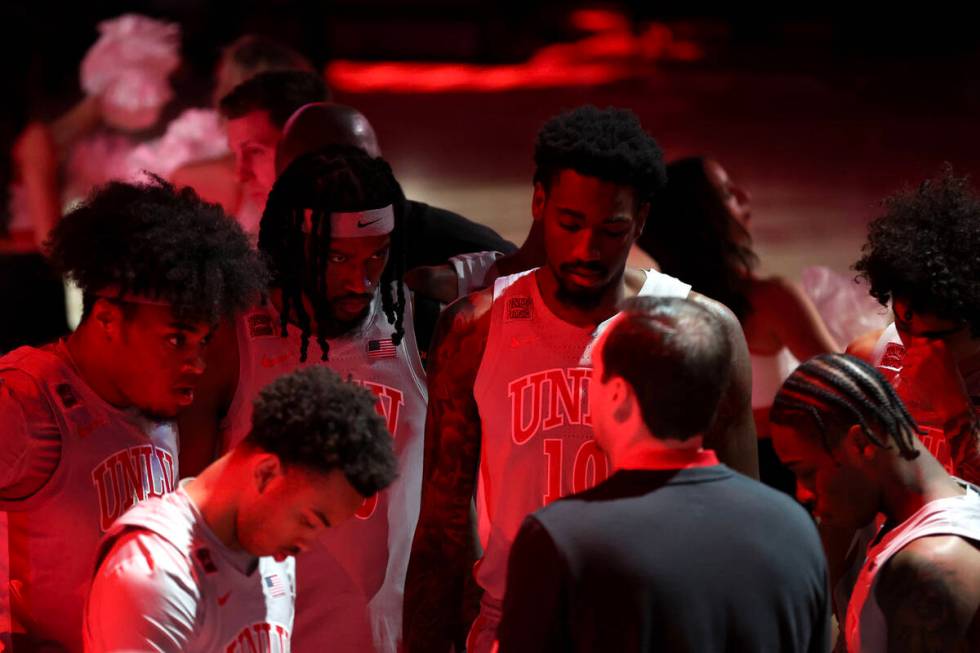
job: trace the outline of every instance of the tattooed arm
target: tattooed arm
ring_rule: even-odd
[[[727,387],[721,401],[714,422],[704,437],[704,446],[716,451],[720,461],[739,472],[755,479],[759,478],[757,438],[751,405],[752,384],[748,348],[740,325],[734,314],[722,304],[703,295],[693,292],[688,297],[710,311],[719,318],[726,330],[732,350],[730,373]]]
[[[874,593],[886,620],[888,652],[947,652],[980,650],[980,620],[977,613],[980,608],[980,549],[960,537],[952,536],[932,536],[913,541],[892,558],[881,571]]]
[[[428,373],[429,400],[425,436],[425,447],[420,517],[416,528],[406,582],[404,610],[404,643],[407,651],[449,651],[457,636],[468,628],[467,616],[476,615],[478,594],[463,593],[479,551],[471,506],[476,484],[480,452],[480,420],[473,392],[474,381],[485,348],[489,325],[492,289],[466,297],[449,306],[440,317],[430,353]]]

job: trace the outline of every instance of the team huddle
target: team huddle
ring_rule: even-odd
[[[669,180],[661,149],[630,110],[581,106],[548,119],[535,140],[531,235],[519,249],[464,217],[406,198],[365,117],[353,108],[329,102],[314,73],[273,70],[239,83],[220,103],[240,177],[262,217],[254,234],[195,192],[159,179],[103,185],[57,223],[48,242],[49,259],[84,292],[83,318],[74,333],[46,347],[20,347],[0,357],[0,506],[8,516],[10,636],[13,651],[541,651],[545,650],[828,651],[837,625],[847,651],[980,650],[980,490],[977,413],[980,379],[980,201],[966,183],[947,173],[905,194],[878,220],[858,265],[879,300],[892,302],[896,321],[860,356],[827,353],[805,361],[782,383],[770,412],[772,447],[797,478],[817,520],[795,499],[760,483],[749,346],[733,310],[664,271],[628,267],[629,251],[658,215],[658,197]],[[956,252],[930,242],[935,267],[903,276],[892,269],[902,252],[888,252],[889,222],[905,220],[920,233],[954,234]],[[932,287],[939,267],[942,287],[966,288],[947,306]]]

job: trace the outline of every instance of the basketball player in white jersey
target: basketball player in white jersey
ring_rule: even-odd
[[[803,487],[815,496],[815,513],[822,525],[852,531],[874,521],[878,527],[863,548],[852,550],[851,573],[835,587],[836,608],[847,648],[851,653],[882,653],[886,651],[980,651],[980,489],[949,475],[917,436],[918,426],[887,381],[866,363],[848,355],[830,354],[808,360],[786,380],[775,400],[771,414],[775,449],[782,461],[794,470]],[[949,383],[948,371],[934,361],[949,357],[942,343],[935,343],[932,354],[909,362],[908,372],[946,396],[959,395],[958,406],[974,422],[963,386]]]
[[[756,443],[750,404],[750,382],[745,341],[731,312],[713,301],[689,292],[690,285],[654,271],[626,270],[626,260],[651,208],[651,196],[665,182],[661,150],[630,111],[584,106],[550,119],[539,133],[535,153],[536,168],[531,214],[541,226],[548,263],[532,271],[498,278],[493,287],[455,302],[440,317],[429,368],[430,405],[426,430],[426,457],[422,511],[416,532],[406,594],[406,643],[410,651],[448,651],[471,617],[473,607],[462,594],[474,557],[471,504],[476,493],[480,537],[484,552],[475,576],[484,593],[480,614],[470,634],[469,651],[487,652],[493,640],[504,588],[508,549],[525,515],[560,497],[603,481],[608,471],[607,459],[593,443],[586,393],[590,368],[584,360],[596,336],[624,298],[639,295],[691,297],[721,317],[732,343],[732,372],[719,415],[705,441],[730,467],[757,477]]]
[[[961,378],[980,416],[980,256],[980,196],[965,177],[956,177],[948,166],[938,175],[914,188],[897,193],[884,201],[885,211],[869,225],[869,235],[861,258],[854,267],[870,282],[870,293],[884,305],[891,301],[895,322],[876,338],[866,338],[847,350],[871,362],[894,386],[916,420],[928,431],[920,436],[930,453],[953,474],[975,484],[980,483],[980,440],[963,420],[948,424],[937,421],[931,406],[934,400],[933,388],[913,386],[902,372],[910,342],[920,338],[943,341],[955,364],[949,374]]]
[[[266,271],[242,230],[215,205],[202,203],[192,191],[178,192],[159,180],[145,185],[110,183],[61,220],[49,240],[52,263],[80,286],[84,294],[85,315],[76,332],[63,340],[41,349],[21,347],[0,358],[0,507],[9,517],[10,589],[14,637],[29,649],[81,651],[81,616],[97,544],[116,518],[139,501],[173,491],[178,475],[178,442],[173,417],[191,402],[203,368],[202,354],[215,322],[251,305],[265,288]]]
[[[321,535],[319,546],[297,558],[298,592],[294,647],[311,651],[324,644],[337,651],[395,651],[401,638],[402,595],[412,537],[419,509],[424,425],[427,396],[414,330],[411,294],[401,282],[405,252],[400,209],[401,191],[387,163],[350,146],[334,146],[298,157],[275,182],[262,223],[259,244],[273,266],[272,302],[248,312],[218,349],[228,355],[213,367],[225,377],[208,385],[220,389],[187,414],[197,418],[195,428],[218,427],[223,451],[235,446],[248,431],[250,404],[258,390],[271,380],[300,366],[324,365],[370,389],[394,439],[400,478],[365,504],[351,522]]]
[[[499,275],[537,267],[543,259],[543,246],[538,228],[533,227],[523,245],[517,251],[486,227],[461,220],[452,214],[409,201],[411,218],[407,227],[411,237],[405,282],[418,295],[447,303],[489,285]],[[365,115],[353,107],[331,102],[308,104],[296,110],[283,127],[282,139],[276,149],[276,168],[280,173],[297,155],[330,145],[344,144],[358,147],[372,156],[382,156],[376,133]]]
[[[375,411],[375,395],[324,367],[311,367],[282,376],[258,393],[249,433],[237,446],[195,478],[183,481],[175,492],[143,502],[120,518],[100,545],[99,565],[86,608],[85,639],[89,653],[119,651],[286,653],[290,652],[296,584],[293,556],[311,548],[322,531],[342,527],[366,499],[390,484],[396,475],[396,463],[385,422]],[[328,638],[313,646],[300,650],[331,649]]]

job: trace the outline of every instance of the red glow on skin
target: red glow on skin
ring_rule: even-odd
[[[694,61],[704,58],[702,50],[694,43],[677,40],[666,25],[654,22],[638,36],[633,34],[625,17],[618,13],[599,10],[581,10],[571,13],[571,24],[589,34],[574,43],[549,45],[539,49],[526,63],[498,65],[447,64],[420,62],[392,62],[370,63],[340,60],[328,64],[326,71],[327,82],[333,87],[345,92],[446,92],[450,91],[495,92],[508,90],[598,85],[635,77],[649,72],[655,62],[663,60]]]

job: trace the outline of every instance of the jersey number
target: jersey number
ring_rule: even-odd
[[[576,453],[572,469],[571,492],[576,493],[586,490],[605,480],[608,475],[608,459],[593,440],[588,440],[581,445]],[[564,495],[564,458],[563,454],[564,440],[555,438],[544,438],[543,445],[547,472],[546,491],[542,498],[544,506]]]

